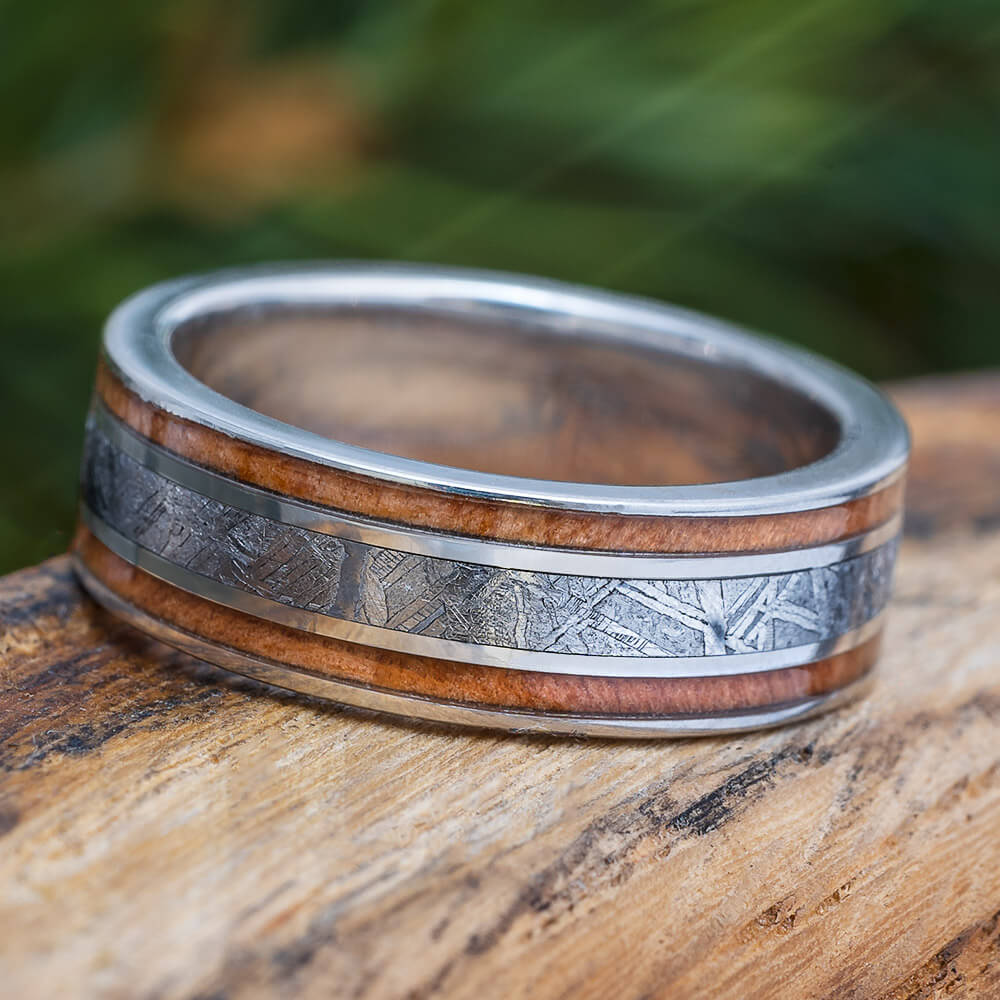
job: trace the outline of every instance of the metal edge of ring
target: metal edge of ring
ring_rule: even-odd
[[[741,516],[813,510],[866,496],[902,475],[910,448],[906,424],[891,401],[864,379],[818,356],[717,320],[658,302],[512,274],[392,264],[341,262],[321,264],[260,267],[177,279],[147,288],[126,300],[108,318],[103,337],[103,358],[126,386],[156,407],[243,440],[346,471],[453,495],[579,511],[658,516]],[[516,327],[521,321],[542,322],[553,336],[587,336],[616,343],[632,343],[738,365],[789,385],[826,407],[842,425],[841,444],[820,460],[775,475],[737,482],[650,487],[568,483],[489,474],[409,459],[338,442],[261,414],[211,389],[181,366],[171,347],[174,330],[195,317],[247,308],[394,308],[447,313],[462,317],[505,317]]]
[[[884,609],[860,626],[837,637],[777,650],[704,656],[632,657],[545,652],[454,641],[349,621],[288,605],[205,577],[176,564],[124,537],[81,503],[80,518],[97,539],[119,557],[160,580],[203,599],[255,617],[304,632],[406,654],[505,669],[583,676],[665,678],[720,676],[765,672],[799,666],[849,650],[877,634],[884,621]]]
[[[364,519],[315,504],[286,497],[226,477],[173,454],[145,438],[111,414],[103,403],[94,404],[93,425],[116,447],[149,470],[203,496],[274,521],[341,538],[413,554],[506,569],[584,576],[653,579],[708,579],[763,575],[825,567],[868,552],[898,536],[903,518],[899,512],[874,529],[834,543],[744,555],[689,555],[671,556],[593,552],[482,540]]]
[[[75,553],[72,560],[79,579],[92,598],[114,615],[148,635],[198,659],[265,684],[353,707],[441,725],[454,725],[523,734],[630,739],[676,738],[740,734],[805,720],[859,698],[872,686],[873,671],[830,693],[752,711],[694,715],[632,716],[589,716],[560,713],[530,713],[435,700],[368,687],[326,677],[263,659],[211,642],[161,620],[127,602],[99,580]]]

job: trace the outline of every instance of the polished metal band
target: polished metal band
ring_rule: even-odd
[[[830,507],[872,494],[900,477],[907,452],[906,432],[892,406],[863,382],[811,357],[669,309],[547,285],[486,276],[403,270],[339,269],[321,272],[230,276],[205,283],[178,283],[137,297],[113,318],[106,335],[107,361],[128,389],[167,412],[285,454],[432,491],[583,511],[668,516],[756,516]],[[889,596],[900,523],[898,513],[862,532],[829,542],[784,549],[696,555],[640,554],[525,545],[380,521],[262,489],[175,454],[138,433],[98,400],[88,423],[83,473],[82,521],[114,555],[178,589],[275,625],[419,657],[507,670],[578,677],[650,679],[740,677],[807,665],[859,647],[877,634]],[[175,363],[169,339],[175,326],[194,315],[253,302],[335,301],[353,287],[379,303],[402,298],[413,308],[521,313],[564,322],[567,315],[588,320],[603,338],[648,341],[659,332],[668,350],[721,352],[822,399],[843,426],[842,445],[823,461],[765,479],[691,487],[599,487],[494,477],[365,452],[280,424],[209,391]],[[275,683],[357,704],[447,721],[623,736],[733,730],[797,718],[833,701],[837,692],[725,715],[620,719],[497,710],[484,705],[450,705],[316,676],[209,642],[136,609],[81,564],[83,580],[99,600],[148,631],[217,663]]]
[[[580,553],[548,552],[548,571],[522,567],[525,555],[537,560],[541,550],[461,540],[473,562],[411,551],[421,540],[441,546],[439,537],[383,525],[383,546],[351,538],[327,511],[300,502],[292,505],[186,463],[133,435],[100,407],[86,437],[84,519],[96,536],[119,556],[172,584],[226,606],[299,629],[417,655],[533,671],[598,676],[691,677],[758,672],[799,665],[848,649],[870,637],[887,602],[899,519],[842,543],[786,553],[689,559],[584,554],[587,572],[569,572]],[[604,559],[616,575],[595,575]],[[392,544],[394,536],[409,542],[410,552]],[[300,524],[312,518],[319,530]],[[298,524],[286,516],[294,508]]]

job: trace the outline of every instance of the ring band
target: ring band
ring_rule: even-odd
[[[410,717],[520,730],[642,737],[738,731],[800,718],[839,703],[862,687],[876,658],[898,541],[909,436],[894,405],[864,380],[807,353],[671,307],[537,280],[478,272],[351,265],[230,272],[158,285],[124,302],[109,319],[86,438],[75,562],[82,582],[99,602],[148,633],[220,666],[290,689]]]

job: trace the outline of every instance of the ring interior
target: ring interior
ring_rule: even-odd
[[[571,334],[540,322],[503,323],[483,318],[377,308],[273,309],[234,309],[188,320],[173,330],[172,347],[179,362],[196,378],[222,395],[270,417],[344,443],[417,460],[493,474],[578,483],[641,486],[661,486],[736,481],[780,473],[815,462],[833,451],[841,435],[835,415],[798,390],[747,368],[621,340],[610,341],[574,327]]]

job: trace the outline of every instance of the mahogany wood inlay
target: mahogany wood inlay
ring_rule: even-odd
[[[85,528],[79,528],[74,548],[92,573],[119,596],[144,611],[196,635],[255,656],[306,669],[314,673],[381,688],[450,701],[513,709],[594,714],[627,715],[714,712],[762,707],[832,691],[858,678],[870,668],[878,654],[878,636],[853,649],[805,666],[760,673],[718,677],[652,679],[583,677],[471,665],[377,649],[278,625],[217,604],[174,587],[129,564],[110,551]]]
[[[739,517],[658,517],[568,511],[449,495],[431,490],[389,483],[268,450],[172,415],[138,398],[102,362],[97,377],[97,392],[110,411],[144,437],[184,458],[244,482],[293,497],[377,519],[482,538],[577,549],[686,554],[772,551],[837,541],[882,525],[901,509],[904,485],[901,478],[868,496],[827,508],[786,514]]]
[[[749,369],[621,340],[600,343],[581,334],[570,336],[503,321],[367,308],[345,311],[264,310],[251,316],[244,311],[180,325],[170,341],[175,358],[192,376],[229,399],[275,419],[337,441],[411,459],[493,474],[568,482],[651,486],[729,481],[771,475],[818,460],[834,449],[840,437],[837,421],[823,406],[789,386]]]

